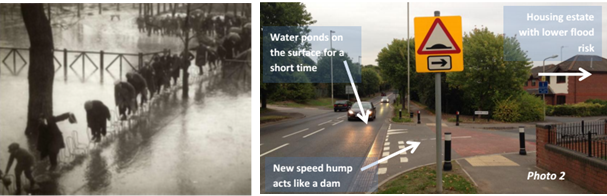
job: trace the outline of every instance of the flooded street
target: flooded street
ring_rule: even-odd
[[[146,110],[141,110],[128,121],[117,121],[117,108],[114,96],[114,81],[126,80],[124,74],[139,67],[139,56],[118,54],[154,53],[169,50],[174,53],[183,49],[183,43],[177,36],[163,36],[138,32],[135,20],[138,10],[125,3],[120,12],[111,9],[105,10],[98,16],[96,7],[90,8],[87,3],[80,19],[68,16],[54,16],[53,37],[56,49],[66,49],[71,52],[55,51],[56,69],[53,90],[53,114],[57,115],[67,112],[73,112],[78,122],[74,124],[64,121],[57,124],[62,132],[66,145],[59,157],[59,170],[56,174],[47,172],[48,162],[43,160],[35,165],[33,174],[39,186],[33,194],[74,194],[78,195],[99,194],[127,194],[131,195],[148,194],[154,195],[251,194],[251,98],[250,83],[229,73],[234,69],[219,68],[211,70],[208,65],[203,67],[204,75],[199,75],[193,60],[189,69],[190,77],[189,94],[187,100],[182,97],[181,79],[163,94],[154,96]],[[29,43],[25,26],[11,23],[0,24],[0,57],[9,59],[0,68],[0,167],[4,171],[10,153],[5,153],[9,144],[15,141],[31,152],[35,152],[35,148],[24,134],[27,117],[28,94],[27,64],[18,72],[22,63],[19,55],[29,62],[29,50],[19,50],[15,58],[17,63],[13,66],[13,57],[16,53],[6,47],[28,48]],[[89,100],[99,100],[107,105],[112,115],[112,121],[108,123],[108,136],[99,143],[92,143],[84,103]],[[79,57],[79,51],[103,51],[107,54],[92,53]],[[110,21],[111,14],[120,14],[120,20]],[[154,54],[145,54],[142,59],[147,62]],[[25,190],[29,189],[29,184],[23,178]],[[5,188],[0,194],[10,194]],[[101,64],[105,65],[104,69],[99,68]]]

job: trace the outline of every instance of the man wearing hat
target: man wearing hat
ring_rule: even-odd
[[[30,183],[30,187],[34,188],[35,181],[32,175],[32,169],[34,162],[34,158],[27,150],[20,148],[18,143],[13,143],[8,146],[9,150],[10,156],[6,170],[8,175],[8,173],[13,163],[16,159],[17,161],[15,169],[16,189],[15,195],[19,195],[21,192],[21,176],[23,172]],[[5,174],[3,177],[7,176]]]
[[[85,108],[87,115],[87,122],[88,126],[91,130],[93,138],[91,139],[98,143],[101,139],[101,135],[105,136],[107,131],[105,130],[107,129],[106,120],[111,121],[111,115],[109,110],[107,106],[102,102],[98,100],[90,100],[84,103]]]

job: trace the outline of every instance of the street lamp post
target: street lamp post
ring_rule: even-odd
[[[558,55],[555,55],[548,57],[543,60],[542,72],[545,73],[545,62],[547,59],[556,58],[558,57]],[[545,121],[546,113],[546,105],[545,94],[542,94],[544,105],[544,119]],[[544,82],[543,79],[542,82]],[[562,50],[562,47],[561,48]]]
[[[332,54],[330,58],[331,62],[331,96],[332,100],[331,103],[332,104],[336,103],[334,102],[333,81],[333,65],[332,56],[333,56]],[[334,32],[336,31],[330,30],[330,45],[331,55],[333,50],[332,45],[332,33],[336,33]]]
[[[562,63],[562,56],[563,58],[562,52],[563,48],[567,46],[561,46],[560,54],[561,60]]]

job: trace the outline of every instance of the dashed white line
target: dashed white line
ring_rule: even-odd
[[[289,145],[289,143],[285,143],[287,144],[284,144],[271,150],[264,153],[259,156],[262,157],[270,153],[275,151],[288,145]]]
[[[379,168],[378,171],[378,173],[376,174],[380,175],[385,174],[387,172],[387,168]]]
[[[307,128],[302,130],[286,135],[281,138],[285,138],[296,134],[300,133],[304,131],[307,131],[309,129]]]
[[[321,128],[323,129],[318,130],[304,136],[302,137],[305,138],[306,138],[312,135],[321,131],[325,129],[326,128]]]
[[[331,125],[334,126],[338,124],[343,122],[345,120],[340,120],[342,121],[337,122]]]
[[[345,116],[341,116],[343,117],[339,117],[336,119],[341,119],[347,117]]]
[[[404,163],[408,162],[408,158],[406,157],[400,157],[400,162],[402,163]]]
[[[324,124],[332,122],[332,120],[331,120],[318,124],[318,126],[324,125]]]

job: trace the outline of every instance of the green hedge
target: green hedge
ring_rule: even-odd
[[[543,110],[544,102],[539,98],[527,93],[522,93],[515,97],[509,97],[508,99],[497,101],[492,117],[497,120],[508,122],[519,122],[534,121],[538,121],[543,119]]]
[[[547,115],[556,116],[598,116],[607,115],[607,104],[599,104],[601,100],[595,101],[597,100],[587,100],[586,102],[569,105],[565,105],[547,106],[546,113],[547,111]]]

